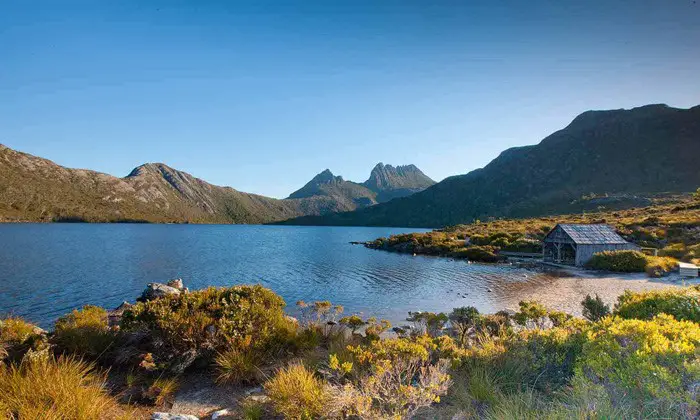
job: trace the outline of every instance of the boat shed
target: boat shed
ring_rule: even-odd
[[[597,252],[619,250],[638,250],[639,247],[623,239],[611,226],[604,224],[557,224],[546,236],[543,241],[543,260],[547,262],[567,265],[584,266]]]

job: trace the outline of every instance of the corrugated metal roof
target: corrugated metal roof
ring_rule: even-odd
[[[578,244],[626,244],[627,242],[619,235],[615,231],[611,226],[604,224],[558,224],[574,242]]]

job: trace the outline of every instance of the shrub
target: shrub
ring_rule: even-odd
[[[656,277],[656,278],[664,276],[673,271],[678,267],[678,263],[675,259],[668,257],[663,257],[647,256],[647,265],[645,269],[646,273],[651,277]]]
[[[677,259],[682,259],[686,255],[687,251],[686,245],[682,243],[674,243],[667,246],[660,250],[659,256],[665,257],[669,257]]]
[[[286,418],[295,419],[311,419],[321,417],[327,404],[328,396],[324,383],[302,365],[297,363],[286,367],[278,371],[274,377],[265,383],[264,387],[277,412]]]
[[[176,378],[156,378],[145,391],[142,396],[146,401],[155,406],[162,406],[167,402],[171,402],[172,399],[179,386],[179,384]]]
[[[622,318],[629,319],[639,319],[648,320],[662,313],[670,315],[674,317],[678,320],[686,320],[700,323],[700,288],[696,287],[687,287],[685,288],[671,288],[667,289],[642,292],[633,292],[627,291],[622,295],[618,297],[618,303],[616,304],[614,313]]]
[[[0,319],[0,362],[7,357],[11,361],[19,361],[30,350],[41,350],[47,347],[45,335],[34,325],[16,317],[8,317],[10,318]]]
[[[447,361],[436,360],[440,345],[444,337],[435,339],[424,335],[408,338],[396,338],[373,341],[366,345],[348,346],[351,361],[338,362],[331,359],[336,375],[336,385],[332,390],[332,405],[334,413],[365,418],[409,418],[419,409],[439,401],[441,396],[445,394],[451,383],[450,377],[447,373]]]
[[[95,372],[92,365],[72,358],[62,358],[56,359],[50,358],[33,360],[17,366],[0,366],[0,406],[4,406],[6,411],[12,414],[9,418],[24,419],[64,419],[89,420],[101,418],[110,418],[110,412],[115,409],[116,403],[108,394],[105,387],[105,376]]]
[[[610,314],[610,306],[605,304],[601,298],[596,294],[595,298],[593,298],[588,294],[582,302],[581,302],[583,309],[582,313],[585,318],[591,321],[598,321],[604,317]]]
[[[104,308],[87,305],[80,310],[74,310],[69,314],[62,317],[57,320],[52,340],[56,345],[59,351],[97,358],[104,354],[115,341],[115,335],[108,326],[108,313]]]
[[[350,329],[352,334],[355,334],[358,329],[362,327],[366,324],[364,320],[358,315],[355,314],[350,316],[346,317],[340,319],[340,324],[345,326]]]
[[[470,306],[466,307],[456,308],[450,313],[449,318],[454,336],[457,337],[459,344],[463,346],[466,345],[469,333],[475,331],[483,322],[483,318],[475,307]]]
[[[482,262],[489,262],[491,263],[498,262],[499,258],[496,252],[496,248],[488,245],[483,246],[470,246],[465,248],[461,248],[456,250],[451,255],[456,258],[465,258],[471,261]]]
[[[125,311],[121,323],[123,330],[145,332],[149,340],[163,344],[154,349],[153,355],[157,365],[166,365],[176,372],[183,370],[197,358],[213,359],[214,355],[233,348],[243,351],[255,351],[270,355],[286,349],[292,342],[296,333],[296,325],[285,316],[283,309],[285,305],[283,299],[270,290],[259,285],[251,286],[244,285],[227,288],[212,288],[184,294],[167,296],[146,302],[137,304]]]
[[[576,368],[576,375],[595,384],[603,385],[613,401],[629,400],[635,407],[641,407],[645,410],[652,409],[658,412],[683,411],[693,417],[693,412],[697,414],[698,402],[692,388],[700,381],[700,329],[697,324],[687,321],[678,321],[668,315],[660,315],[652,320],[626,320],[618,318],[606,318],[596,324],[587,334],[580,360]]]
[[[215,362],[218,373],[217,382],[224,383],[253,383],[257,381],[259,369],[258,366],[261,362],[254,352],[246,351],[236,348],[232,348],[218,354],[215,358]]]
[[[421,312],[409,312],[409,316],[406,320],[413,323],[415,327],[414,330],[419,332],[421,334],[427,334],[433,337],[438,336],[442,331],[449,318],[443,313]]]
[[[595,253],[587,265],[592,269],[620,272],[644,272],[647,264],[646,256],[642,252],[631,250],[621,250],[617,251],[606,251]]]

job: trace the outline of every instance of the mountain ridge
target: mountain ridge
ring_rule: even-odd
[[[398,226],[407,227],[436,227],[458,224],[491,217],[522,217],[579,211],[581,197],[589,193],[606,194],[628,194],[694,191],[700,184],[700,172],[697,167],[700,156],[700,106],[685,109],[673,108],[660,103],[625,110],[587,111],[574,118],[570,124],[546,137],[538,144],[506,149],[486,166],[462,175],[452,176],[421,192],[351,213],[342,213],[320,217],[306,217],[284,222],[292,224]]]
[[[308,215],[321,215],[327,213],[352,210],[361,205],[375,204],[373,193],[369,203],[362,202],[362,191],[354,196],[345,192],[332,194],[314,194],[286,199],[277,199],[239,191],[230,187],[211,184],[186,172],[175,169],[164,163],[145,163],[134,168],[123,178],[91,170],[67,168],[47,159],[12,149],[0,143],[0,221],[76,221],[99,222],[138,221],[165,223],[267,223]],[[340,177],[335,177],[327,170],[320,175],[341,185],[346,182]],[[359,184],[351,183],[357,190],[366,190]]]

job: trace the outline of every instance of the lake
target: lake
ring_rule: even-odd
[[[556,278],[550,274],[537,273],[504,265],[471,264],[444,258],[405,255],[367,249],[349,241],[367,241],[381,236],[412,231],[417,229],[232,225],[69,224],[0,224],[0,315],[18,315],[48,328],[57,317],[85,304],[92,304],[112,308],[124,301],[135,301],[148,282],[163,282],[180,277],[190,289],[260,283],[280,294],[288,304],[288,310],[293,314],[296,300],[328,300],[344,306],[346,314],[356,313],[388,319],[395,324],[403,320],[409,310],[448,311],[457,306],[474,305],[481,311],[492,312],[516,305],[521,296],[547,294]]]

